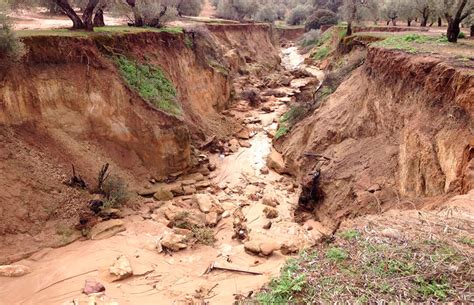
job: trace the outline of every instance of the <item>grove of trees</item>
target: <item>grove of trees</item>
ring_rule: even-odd
[[[473,32],[474,0],[211,0],[217,11],[217,17],[242,21],[246,19],[269,22],[285,19],[289,25],[304,25],[307,30],[316,29],[324,25],[331,25],[341,21],[346,21],[348,25],[348,33],[351,34],[353,23],[364,21],[373,21],[375,25],[382,21],[386,24],[396,26],[398,22],[403,22],[408,26],[412,26],[415,22],[422,27],[448,25],[447,37],[449,41],[456,42],[462,23],[470,27],[470,31]]]
[[[409,26],[416,24],[423,27],[430,26],[447,26],[447,37],[450,42],[456,42],[460,32],[461,25],[470,27],[471,36],[474,34],[474,0],[210,0],[216,11],[216,17],[241,21],[246,20],[253,20],[263,22],[285,21],[288,25],[304,25],[307,30],[318,29],[322,26],[337,24],[342,21],[348,22],[348,34],[352,34],[352,24],[363,21],[396,26],[402,24]],[[8,3],[12,9],[27,8],[33,6],[39,6],[46,7],[52,13],[63,13],[72,20],[74,29],[92,30],[94,26],[104,26],[104,11],[121,13],[130,16],[132,26],[146,26],[161,27],[167,21],[178,16],[198,16],[203,7],[205,0],[0,0]]]

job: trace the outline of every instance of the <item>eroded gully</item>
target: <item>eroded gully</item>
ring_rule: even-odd
[[[214,246],[192,245],[178,252],[158,253],[157,248],[161,238],[170,231],[166,217],[166,209],[181,209],[187,207],[179,198],[163,206],[144,207],[139,213],[129,213],[124,220],[126,230],[106,239],[79,241],[58,249],[44,249],[31,257],[18,263],[29,266],[33,272],[18,278],[0,279],[1,297],[0,304],[80,304],[72,302],[88,302],[92,300],[100,304],[186,304],[194,302],[207,302],[211,304],[231,304],[238,298],[247,296],[252,291],[256,291],[278,273],[280,268],[288,258],[288,253],[296,252],[315,243],[322,234],[315,229],[311,230],[294,222],[292,213],[298,201],[299,188],[292,178],[282,176],[271,170],[266,174],[266,160],[272,149],[271,136],[275,134],[278,118],[287,111],[289,96],[279,98],[271,97],[264,105],[268,111],[249,107],[246,101],[236,102],[230,110],[231,115],[243,121],[251,137],[247,140],[240,140],[236,153],[227,156],[211,154],[210,158],[217,166],[213,181],[220,189],[213,194],[227,214],[218,223],[214,231],[217,240]],[[237,214],[242,214],[245,219],[244,224],[247,229],[247,241],[255,244],[258,249],[264,243],[268,246],[276,245],[269,256],[250,254],[243,241],[233,238]],[[121,281],[111,282],[109,276],[109,267],[120,254],[126,256],[130,261],[134,275]],[[303,58],[294,47],[282,50],[282,64],[288,71],[303,67]],[[86,279],[93,279],[103,283],[106,289],[104,294],[86,296],[82,292]],[[278,216],[269,220],[264,210],[272,207],[262,204],[265,196],[274,202]],[[277,89],[287,92],[290,97],[298,90],[298,80],[293,80],[292,85]],[[313,67],[304,66],[315,77],[322,79],[322,73]],[[222,266],[245,272],[208,268],[211,266]]]

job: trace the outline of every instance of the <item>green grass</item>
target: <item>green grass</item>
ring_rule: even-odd
[[[306,111],[306,109],[302,106],[296,106],[294,107],[293,107],[288,111],[280,118],[279,127],[275,135],[275,138],[278,139],[287,134],[291,129],[291,128],[294,124]]]
[[[345,260],[347,257],[348,259],[348,254],[342,249],[334,247],[332,248],[330,248],[326,253],[325,257],[331,261],[336,262],[337,262]]]
[[[461,236],[463,237],[459,238],[459,242],[461,242],[463,244],[467,245],[471,247],[474,247],[474,239],[470,238],[466,236]]]
[[[398,35],[390,36],[383,40],[373,43],[372,45],[389,49],[403,50],[409,53],[416,53],[420,51],[420,45],[426,44],[437,45],[446,45],[448,42],[446,36],[443,35],[438,37],[431,36],[418,34],[407,34],[405,35]]]
[[[355,239],[357,239],[360,235],[360,233],[356,230],[348,230],[340,233],[339,236],[340,236],[348,240]]]
[[[326,46],[322,47],[320,47],[316,49],[312,56],[315,60],[322,60],[326,58],[329,54],[330,52],[330,48]]]
[[[384,300],[388,303],[426,303],[467,301],[472,297],[472,283],[470,282],[472,261],[468,252],[462,253],[442,240],[428,242],[421,236],[403,243],[381,239],[377,232],[365,232],[359,228],[340,232],[331,240],[317,245],[309,251],[300,253],[297,257],[289,259],[278,277],[272,279],[269,285],[253,298],[261,304],[291,304],[338,303],[361,304],[378,300]]]
[[[65,29],[57,29],[35,30],[20,30],[16,32],[19,37],[44,36],[51,36],[74,37],[86,37],[93,36],[101,34],[125,34],[130,33],[153,32],[166,32],[175,34],[182,33],[183,29],[179,27],[165,27],[161,28],[143,27],[115,26],[108,26],[104,27],[95,27],[93,32],[82,31]]]
[[[116,57],[116,62],[122,75],[129,86],[135,90],[141,97],[163,111],[175,116],[179,116],[182,114],[182,110],[177,101],[177,92],[171,81],[167,78],[159,67],[134,62],[122,56]]]
[[[307,282],[305,273],[299,272],[299,260],[293,259],[289,259],[282,269],[279,277],[272,279],[267,290],[258,294],[256,298],[261,304],[286,304],[291,303],[294,294],[301,292],[305,287]]]

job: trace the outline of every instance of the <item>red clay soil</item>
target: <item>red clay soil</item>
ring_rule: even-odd
[[[229,65],[224,54],[232,50],[237,58],[251,57],[268,61],[268,68],[276,64],[276,48],[272,45],[268,28],[248,29],[244,26],[227,32],[225,27],[213,28],[208,37],[196,36],[192,48],[185,43],[185,34],[145,33],[112,36],[72,37],[28,37],[23,40],[29,50],[22,62],[11,65],[0,72],[0,124],[1,128],[0,157],[5,160],[0,166],[0,248],[11,253],[26,253],[40,247],[57,245],[56,234],[58,223],[68,228],[78,223],[78,213],[93,197],[86,191],[79,191],[65,186],[62,182],[71,176],[71,163],[90,186],[95,184],[98,171],[103,164],[110,163],[112,174],[122,177],[129,185],[129,190],[135,190],[152,177],[159,179],[179,171],[187,170],[193,163],[191,152],[191,136],[202,138],[215,134],[222,136],[231,133],[236,126],[217,113],[228,105],[231,95],[231,75],[212,65],[210,61],[218,59],[226,70]],[[111,59],[112,55],[120,54],[159,66],[175,85],[184,114],[182,118],[176,118],[155,108],[128,87]],[[217,46],[213,58],[203,57],[209,47]],[[239,31],[243,31],[245,40],[239,40]],[[243,54],[233,50],[241,46]],[[0,254],[5,260],[6,255],[2,250]]]
[[[335,220],[376,212],[399,204],[401,200],[408,199],[415,203],[425,198],[467,191],[463,185],[472,185],[472,117],[474,110],[474,76],[466,70],[454,68],[441,60],[427,56],[414,56],[398,51],[392,51],[370,47],[365,65],[359,68],[311,115],[296,125],[286,137],[275,144],[284,155],[287,167],[301,179],[316,169],[321,169],[321,188],[325,198],[316,208],[316,217],[330,225]],[[304,155],[307,152],[324,156],[331,160]],[[381,189],[374,192],[369,189]]]

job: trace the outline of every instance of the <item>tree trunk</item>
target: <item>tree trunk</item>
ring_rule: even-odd
[[[470,12],[470,11],[467,12],[463,14],[463,11],[466,5],[468,0],[462,0],[458,8],[454,17],[448,13],[444,14],[448,22],[447,37],[449,42],[451,42],[456,43],[460,32],[460,24],[463,20],[469,16]]]
[[[128,24],[138,27],[143,27],[144,25],[143,17],[141,16],[140,12],[136,6],[135,0],[126,0],[126,3],[131,7],[134,17],[134,23],[132,24]]]
[[[390,20],[387,20],[386,26],[387,24],[387,27],[390,23]]]
[[[84,11],[83,16],[83,20],[84,26],[87,31],[93,31],[93,21],[92,23],[93,14],[94,10],[97,5],[98,4],[99,0],[89,0],[87,5]]]
[[[105,25],[104,17],[103,12],[103,7],[99,7],[96,12],[94,17],[93,22],[94,27],[104,27]]]
[[[438,27],[441,27],[442,25],[442,18],[440,17],[438,17]]]
[[[410,27],[411,25],[412,20],[407,20],[407,26]]]
[[[392,25],[395,26],[396,26],[396,19],[392,19]]]
[[[73,24],[73,29],[82,29],[84,28],[84,24],[72,8],[69,3],[68,0],[54,0],[55,2],[68,17],[72,20]]]
[[[351,36],[353,32],[352,29],[352,21],[348,21],[346,36]]]
[[[456,43],[460,32],[460,22],[455,19],[453,19],[449,21],[448,22],[447,37],[449,42],[451,42]]]
[[[470,27],[470,37],[474,37],[474,25],[473,23]]]

